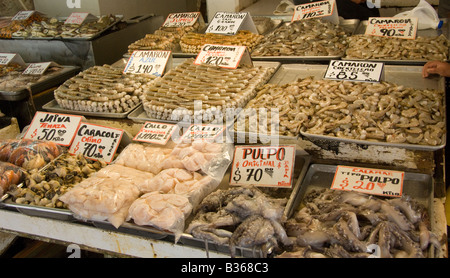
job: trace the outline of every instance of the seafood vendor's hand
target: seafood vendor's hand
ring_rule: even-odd
[[[438,61],[428,61],[424,66],[422,70],[422,73],[423,77],[427,77],[431,74],[437,74],[441,76],[448,77],[450,77],[450,64],[446,62]]]

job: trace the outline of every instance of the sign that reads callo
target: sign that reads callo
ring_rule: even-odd
[[[176,124],[171,124],[155,122],[146,122],[141,129],[133,139],[134,140],[143,142],[156,144],[165,145],[170,138],[174,131],[178,128]]]
[[[204,140],[211,141],[215,140],[218,136],[222,134],[225,129],[224,126],[220,125],[195,124],[193,124],[191,125],[190,125],[187,131],[182,135],[181,139],[182,143],[183,141],[196,140]]]
[[[72,154],[77,154],[81,153],[85,156],[95,160],[103,160],[107,163],[111,162],[123,136],[123,130],[86,123],[81,123],[80,127],[77,132],[74,140],[68,152]]]
[[[295,160],[295,146],[254,146],[249,145],[245,146],[236,146],[234,155],[229,185],[251,185],[269,187],[279,187],[288,188],[292,187],[292,178]]]
[[[368,194],[392,197],[402,197],[402,192],[404,176],[404,172],[388,170],[365,168],[346,166],[337,166],[334,178],[330,189],[349,191],[356,191]]]
[[[28,139],[50,141],[63,146],[68,146],[71,144],[77,130],[82,120],[82,116],[71,115],[52,113],[42,112],[38,111],[35,115],[24,137],[24,138]]]

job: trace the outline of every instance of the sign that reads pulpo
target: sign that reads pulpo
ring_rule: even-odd
[[[366,28],[365,34],[375,36],[390,37],[406,39],[415,39],[417,31],[418,23],[418,18],[411,18],[389,17],[370,17],[368,20],[368,24]]]
[[[28,139],[50,141],[60,145],[67,146],[71,144],[77,130],[82,120],[82,116],[71,115],[52,113],[42,112],[38,111],[35,115],[24,137],[24,138]]]
[[[324,78],[327,79],[339,80],[367,82],[379,82],[382,76],[384,65],[384,63],[378,62],[360,61],[338,60],[331,60],[329,64],[326,72]]]
[[[82,123],[77,131],[76,136],[68,152],[72,154],[77,154],[81,153],[85,156],[95,160],[101,159],[107,163],[111,162],[123,135],[123,130],[86,123]]]
[[[229,185],[251,185],[269,187],[279,187],[288,188],[292,187],[292,178],[295,160],[295,146],[258,146],[249,145],[245,146],[236,146],[234,155]]]
[[[334,178],[330,189],[349,191],[356,191],[368,194],[392,197],[401,197],[402,195],[404,172],[399,171],[376,169],[356,167],[346,166],[337,166]]]

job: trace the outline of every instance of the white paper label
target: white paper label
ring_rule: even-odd
[[[163,27],[182,27],[193,26],[198,19],[199,19],[200,13],[201,12],[190,12],[186,13],[172,13],[168,15],[165,21],[162,26]]]
[[[269,187],[279,187],[288,188],[292,187],[292,178],[295,160],[295,146],[236,146],[234,156],[229,185],[251,185]]]
[[[350,191],[356,191],[369,194],[392,197],[401,197],[402,195],[404,172],[398,171],[375,169],[346,166],[338,166],[335,173],[334,179],[331,186],[331,189]]]
[[[200,65],[201,64],[205,64],[218,66],[224,68],[234,69],[238,67],[241,63],[244,64],[253,65],[250,56],[246,47],[245,46],[221,45],[205,44],[195,59],[194,64]]]
[[[36,12],[34,11],[21,11],[17,13],[11,20],[13,21],[18,20],[16,21],[26,20],[34,13]]]
[[[37,75],[42,75],[47,69],[50,66],[51,62],[44,62],[42,63],[32,63],[24,70],[22,74]]]
[[[97,17],[87,12],[74,12],[68,17],[64,23],[65,24],[75,24],[80,25],[84,23],[86,21],[92,21],[97,20]]]
[[[82,116],[61,114],[54,113],[42,112],[38,111],[35,115],[24,137],[24,138],[28,139],[49,141],[64,146],[68,146],[71,144],[77,130],[82,120]]]
[[[160,123],[156,122],[146,122],[138,133],[132,140],[138,141],[156,144],[165,145],[168,141],[174,132],[177,128],[177,125],[173,124]]]
[[[232,35],[236,34],[242,24],[244,20],[248,15],[248,13],[241,13],[221,12],[217,12],[213,18],[210,22],[205,33],[215,33],[219,34]]]
[[[381,78],[384,66],[384,63],[377,62],[359,61],[337,60],[331,60],[329,64],[326,72],[324,77],[325,79],[342,80],[352,81],[371,82],[379,82]]]
[[[198,140],[205,140],[212,141],[216,139],[219,135],[221,135],[225,128],[224,126],[218,125],[197,124],[194,124],[190,125],[187,131],[182,135],[181,140],[181,141]]]
[[[94,160],[103,160],[107,163],[111,162],[123,136],[123,130],[86,123],[81,123],[74,140],[69,150],[69,153],[74,154],[82,154],[85,156]]]
[[[371,17],[368,19],[368,23],[365,34],[368,35],[399,38],[406,39],[415,39],[417,31],[418,23],[418,18],[411,18],[389,17]]]
[[[23,60],[21,56],[19,54],[11,53],[0,53],[0,65],[7,65],[11,63],[15,63],[21,66],[26,66],[26,64]]]
[[[164,72],[165,69],[168,62],[171,57],[171,51],[161,51],[157,50],[147,51],[138,51],[133,52],[128,61],[123,73],[140,74],[149,74],[157,76],[161,76]]]
[[[321,1],[304,4],[299,5],[295,6],[294,13],[294,14],[291,21],[295,21],[313,18],[321,17],[330,16],[333,14],[334,8],[334,1],[330,1],[326,0],[328,1]]]

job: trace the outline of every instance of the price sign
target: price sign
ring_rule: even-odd
[[[48,68],[51,65],[55,66],[56,64],[52,62],[43,62],[41,63],[33,63],[29,64],[22,74],[37,75],[42,75]]]
[[[335,4],[335,0],[328,0],[324,1],[313,2],[306,4],[297,5],[294,10],[294,14],[291,21],[296,21],[313,18],[330,16],[333,15]]]
[[[16,13],[14,17],[10,20],[15,21],[17,20],[18,21],[26,20],[32,15],[36,12],[34,11],[21,11],[17,13]]]
[[[241,63],[244,64],[253,65],[249,52],[245,46],[223,45],[205,44],[195,59],[194,64],[200,65],[201,64],[206,64],[213,65],[225,68],[236,69]]]
[[[292,180],[295,158],[295,146],[257,146],[249,145],[247,146],[236,146],[229,184],[232,185],[252,185],[268,187],[279,187],[288,188],[292,187]]]
[[[24,138],[28,139],[50,141],[63,146],[68,146],[71,144],[77,130],[82,120],[82,116],[61,114],[42,112],[38,111],[35,115],[24,137]]]
[[[122,138],[123,134],[123,130],[86,123],[81,123],[74,140],[68,152],[75,155],[80,153],[89,158],[96,160],[102,159],[107,163],[111,162]]]
[[[417,31],[418,23],[418,18],[411,18],[389,17],[372,17],[368,19],[368,23],[365,34],[368,35],[399,38],[406,39],[415,39]]]
[[[181,140],[182,141],[199,140],[210,140],[212,141],[216,139],[219,135],[223,133],[224,129],[225,129],[224,126],[218,125],[191,124],[193,125],[190,125],[187,131],[182,135]]]
[[[339,60],[331,60],[329,64],[326,72],[324,77],[325,79],[342,80],[352,81],[371,82],[379,82],[382,76],[384,65],[384,63],[376,62],[357,61]]]
[[[177,128],[177,125],[173,124],[160,123],[156,122],[146,122],[138,133],[132,140],[138,141],[156,144],[165,145],[172,135]]]
[[[73,12],[75,13],[71,13],[64,23],[65,24],[73,24],[80,25],[84,23],[86,21],[92,21],[97,20],[97,17],[87,12]]]
[[[233,35],[237,33],[241,29],[245,30],[249,30],[251,32],[258,34],[256,27],[249,13],[241,13],[221,12],[217,12],[212,19],[209,24],[205,32],[206,33],[212,33],[228,35]]]
[[[0,53],[0,65],[5,65],[5,66],[11,63],[15,63],[20,65],[21,66],[26,66],[26,64],[23,60],[21,56],[19,54],[11,53]]]
[[[200,12],[190,12],[186,13],[170,13],[163,24],[162,27],[184,27],[193,26],[201,16]]]
[[[140,74],[149,74],[157,76],[161,76],[163,74],[167,64],[170,59],[171,61],[171,51],[161,51],[156,50],[152,51],[134,51],[130,57],[125,68],[124,69],[123,73]]]
[[[401,197],[402,193],[404,174],[404,172],[398,171],[385,170],[365,168],[346,166],[338,166],[330,189],[350,191],[356,191],[369,194],[393,197]]]

